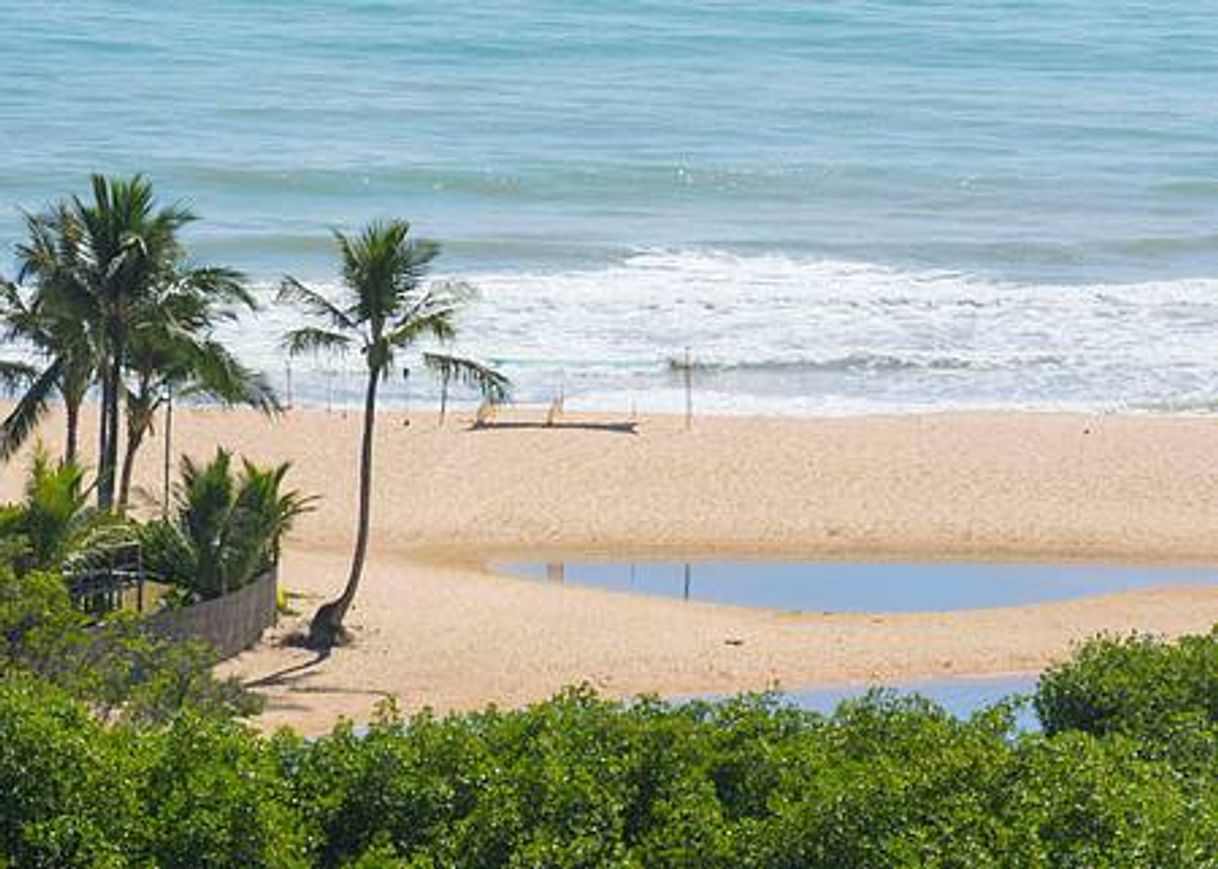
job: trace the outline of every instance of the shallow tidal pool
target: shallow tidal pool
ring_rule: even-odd
[[[807,612],[898,612],[943,611],[1024,605],[1078,598],[1151,586],[1208,585],[1218,580],[1218,568],[1201,566],[986,563],[901,563],[765,562],[761,561],[619,562],[570,561],[559,563],[508,563],[493,565],[499,572],[527,579],[596,587],[616,591],[725,604]]]

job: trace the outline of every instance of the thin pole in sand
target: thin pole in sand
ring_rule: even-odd
[[[410,394],[409,387],[410,369],[404,366],[402,371],[403,393],[403,426],[410,426]]]
[[[685,398],[685,429],[688,430],[692,428],[692,366],[689,348],[685,347],[683,361],[677,365],[682,372],[684,384]]]
[[[443,373],[441,379],[441,394],[439,420],[439,426],[443,427],[445,421],[448,390],[448,382],[449,380],[447,368]]]
[[[170,474],[172,458],[173,386],[173,385],[167,385],[163,477],[163,495],[162,518],[167,520],[170,498]]]
[[[144,567],[142,555],[142,547],[137,542],[136,547],[137,569],[137,612],[141,614],[144,612]]]
[[[286,409],[291,409],[293,406],[293,394],[292,369],[290,359],[285,362],[285,380],[286,402]]]
[[[346,420],[348,409],[346,398],[347,392],[347,386],[351,378],[351,370],[348,363],[345,358],[342,364],[340,382],[339,380],[340,390],[343,397],[341,404],[341,417]]]

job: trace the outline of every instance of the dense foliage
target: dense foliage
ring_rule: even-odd
[[[38,678],[83,701],[100,720],[146,723],[164,721],[189,708],[197,712],[224,717],[258,709],[257,699],[243,691],[237,683],[217,680],[210,673],[216,659],[210,649],[200,643],[178,643],[149,634],[132,615],[119,614],[98,625],[71,605],[63,580],[58,574],[34,571],[18,575],[10,565],[0,564],[0,677],[27,676]]]
[[[229,718],[180,706],[171,715],[107,725],[61,687],[18,673],[0,682],[0,853],[22,866],[650,866],[689,867],[1079,866],[1200,866],[1218,863],[1218,734],[1210,722],[1208,696],[1218,691],[1218,671],[1200,663],[1218,653],[1218,635],[1170,643],[1145,637],[1095,639],[1044,677],[1033,700],[1046,728],[1042,733],[1015,733],[1012,700],[960,722],[926,700],[879,692],[842,705],[832,717],[792,710],[765,696],[674,706],[650,700],[620,705],[577,688],[528,709],[402,720],[390,709],[363,734],[346,725],[313,742],[288,734],[262,738]]]
[[[99,525],[98,515],[88,506],[88,491],[83,470],[69,462],[54,464],[39,446],[34,453],[22,502],[0,505],[0,553],[20,572],[37,569],[48,570],[58,568],[76,549],[86,544],[90,533]]]
[[[299,516],[313,509],[315,499],[285,485],[290,463],[264,467],[245,459],[235,462],[232,453],[221,448],[206,464],[184,457],[172,507],[163,518],[145,522],[104,513],[90,506],[85,472],[71,462],[52,462],[40,446],[35,449],[22,501],[0,505],[0,561],[19,575],[33,571],[58,572],[69,579],[92,569],[141,570],[149,578],[174,587],[173,602],[186,603],[213,598],[235,590],[261,575],[279,559],[281,540]]]
[[[1187,636],[1169,645],[1150,635],[1133,635],[1122,638],[1109,638],[1084,645],[1070,660],[1046,672],[1041,679],[1034,705],[1047,733],[1079,728],[1094,733],[1125,733],[1139,737],[1150,737],[1167,732],[1175,721],[1183,717],[1211,724],[1218,723],[1218,642],[1211,636]]]
[[[313,498],[283,486],[290,464],[264,468],[244,459],[236,470],[231,452],[220,448],[209,462],[203,465],[187,457],[182,460],[181,479],[177,486],[172,516],[139,526],[136,534],[142,547],[144,567],[154,576],[185,591],[190,599],[210,599],[234,591],[265,572],[279,557],[280,541],[298,516],[312,509]]]
[[[25,217],[27,239],[16,246],[19,269],[16,282],[0,280],[0,334],[34,352],[37,365],[21,361],[0,362],[0,384],[22,388],[20,399],[0,426],[0,457],[9,459],[36,428],[56,394],[64,403],[67,426],[64,460],[76,462],[82,404],[91,385],[101,392],[96,487],[99,509],[123,511],[127,503],[135,457],[159,407],[172,392],[202,394],[226,404],[246,404],[270,412],[279,406],[263,375],[245,367],[213,336],[216,326],[258,306],[239,273],[227,268],[198,266],[190,259],[179,234],[196,217],[182,206],[159,207],[150,182],[138,175],[129,179],[92,176],[92,199],[65,197],[42,213]],[[126,411],[121,478],[119,474],[120,419]]]

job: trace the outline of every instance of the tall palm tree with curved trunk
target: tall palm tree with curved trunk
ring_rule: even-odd
[[[430,266],[440,251],[435,242],[410,238],[410,223],[401,220],[372,223],[354,237],[336,231],[345,293],[336,302],[289,276],[281,284],[279,300],[299,306],[317,324],[294,329],[284,337],[285,346],[292,355],[308,352],[341,352],[356,348],[363,355],[367,371],[360,459],[360,479],[356,542],[348,578],[341,596],[319,607],[310,624],[309,641],[316,648],[327,649],[346,638],[343,622],[357,592],[367,554],[373,467],[373,439],[378,388],[394,369],[395,355],[430,339],[444,344],[455,336],[456,315],[477,296],[472,286],[457,282],[424,282]],[[509,381],[499,373],[474,361],[454,356],[445,357],[450,372],[479,389],[489,401],[507,400]]]

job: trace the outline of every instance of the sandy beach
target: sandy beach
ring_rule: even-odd
[[[448,710],[525,703],[584,680],[612,697],[654,692],[674,694],[1032,671],[1062,656],[1074,641],[1100,631],[1202,632],[1218,620],[1218,587],[1157,588],[1034,606],[941,613],[885,614],[796,614],[639,597],[498,576],[485,565],[502,558],[592,557],[969,560],[1218,563],[1218,424],[1209,419],[1048,414],[961,414],[833,419],[697,418],[690,432],[677,417],[645,417],[623,431],[627,417],[570,416],[557,428],[542,427],[540,414],[510,409],[496,427],[474,431],[460,414],[441,428],[433,415],[384,414],[379,424],[371,555],[363,588],[349,619],[357,641],[323,661],[282,642],[344,580],[354,519],[358,414],[298,409],[276,420],[210,409],[181,411],[175,416],[175,447],[201,457],[221,443],[259,462],[292,460],[291,484],[324,498],[291,536],[280,578],[300,616],[287,618],[260,646],[223,666],[225,671],[258,683],[270,701],[261,723],[319,733],[342,715],[364,720],[381,697],[395,694],[403,708]],[[144,449],[138,479],[152,498],[160,497],[161,428]],[[16,497],[27,460],[21,456],[3,470],[0,496]],[[61,430],[54,417],[43,430],[48,447],[55,450]]]

